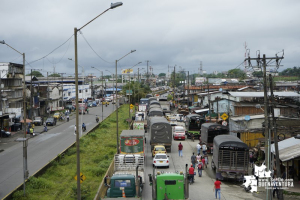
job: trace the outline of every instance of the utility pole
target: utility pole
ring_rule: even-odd
[[[174,106],[175,104],[175,70],[176,64],[174,67],[174,71],[173,84],[173,96]]]
[[[269,57],[267,58],[264,53],[262,58],[260,58],[260,54],[259,53],[257,58],[250,58],[250,56],[244,60],[249,62],[248,63],[249,67],[253,67],[250,60],[254,60],[258,63],[256,67],[261,68],[263,69],[263,73],[264,103],[264,109],[265,121],[264,123],[265,127],[264,131],[265,135],[265,156],[266,170],[272,170],[271,167],[270,158],[271,158],[270,154],[271,134],[272,125],[270,122],[269,114],[275,112],[270,110],[273,110],[269,108],[269,100],[267,92],[268,92],[267,81],[266,68],[271,61],[274,60],[276,61],[276,68],[279,68],[281,60],[284,58],[284,49],[282,52],[282,56],[278,57],[276,53],[276,57]],[[275,152],[277,146],[277,151],[278,151],[278,143],[276,131],[274,132]],[[272,194],[271,195],[271,190],[267,190],[266,193],[266,198],[267,200],[271,198]],[[279,164],[279,157],[278,152],[277,152],[276,153],[276,163],[278,162]],[[278,174],[278,168],[280,174],[280,165],[276,165],[276,171]],[[270,180],[268,177],[268,182],[270,182]]]
[[[34,71],[32,70],[37,71],[41,69],[31,69],[31,79],[30,84],[31,82],[30,87],[30,102],[29,100],[30,104],[30,117],[32,121],[33,119],[33,102],[34,104],[33,99],[33,92],[32,81],[33,77],[32,76],[32,71]]]
[[[146,59],[147,65],[147,83],[149,83],[149,76],[148,67],[148,63],[151,61],[147,60]]]
[[[275,155],[276,159],[275,163],[276,165],[276,172],[277,178],[281,178],[281,171],[279,157],[278,140],[277,134],[276,119],[274,113],[275,101],[274,103],[273,85],[273,80],[271,74],[269,74],[270,91],[271,93],[271,104],[272,122],[272,127],[274,138]],[[283,200],[283,191],[279,186],[278,191],[278,199]]]
[[[62,91],[62,97],[61,106],[63,110],[63,90],[64,92],[63,87],[63,75],[67,73],[57,73],[60,74],[62,77],[62,81],[61,85]]]

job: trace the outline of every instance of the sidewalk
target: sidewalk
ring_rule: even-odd
[[[24,138],[24,130],[20,130],[16,132],[11,132],[11,136],[7,138],[1,138],[0,141],[0,153],[4,151],[10,147],[15,145],[19,143],[19,142],[15,141],[19,138]],[[40,134],[44,133],[44,126],[35,126],[34,130],[35,136],[33,137],[37,137]],[[64,121],[57,121],[56,126],[47,126],[48,130],[48,131],[57,126],[61,125],[61,124],[66,122],[66,120]],[[75,112],[71,112],[69,116],[69,118],[70,120],[75,118]],[[25,137],[29,139],[32,138],[28,133]]]

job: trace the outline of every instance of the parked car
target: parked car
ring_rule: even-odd
[[[43,125],[43,118],[38,116],[36,116],[33,121],[34,124],[39,126]]]
[[[170,123],[170,125],[173,126],[177,126],[177,121],[175,117],[169,117],[170,121],[169,119]]]
[[[105,105],[109,105],[109,102],[107,101],[103,101],[102,104]]]
[[[75,110],[75,107],[74,106],[69,104],[70,105],[66,105],[65,109],[67,109],[73,111]]]
[[[167,155],[162,153],[159,153],[155,155],[153,159],[153,167],[165,167],[169,168],[169,160]]]
[[[173,135],[173,139],[176,140],[176,139],[181,140],[185,140],[185,128],[182,126],[175,126],[174,128]]]
[[[93,106],[93,102],[90,101],[87,103],[88,107],[92,107]]]
[[[60,112],[56,112],[55,114],[54,112],[53,118],[58,119],[61,117],[61,113]]]
[[[105,101],[110,102],[112,101],[112,98],[111,97],[107,97],[106,96]]]
[[[96,101],[93,101],[92,104],[93,107],[97,107],[97,105],[98,105]]]
[[[52,126],[56,125],[56,121],[55,118],[51,117],[49,117],[48,119],[47,117],[46,124],[48,126]]]
[[[2,138],[6,137],[10,137],[11,135],[11,133],[7,131],[1,130],[1,132],[0,133]]]
[[[165,146],[161,145],[158,145],[154,146],[154,147],[152,151],[152,156],[153,158],[156,154],[161,153],[167,153]]]

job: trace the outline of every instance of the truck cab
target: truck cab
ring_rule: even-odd
[[[126,196],[127,197],[134,197],[138,196],[138,191],[136,191],[136,183],[135,176],[130,174],[115,174],[117,175],[113,175],[110,180],[110,187],[107,191],[107,197],[110,198],[115,198],[122,197],[122,190],[123,188]],[[142,182],[142,177],[138,177],[139,178],[140,188],[141,191],[143,187]]]

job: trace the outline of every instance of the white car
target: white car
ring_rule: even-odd
[[[155,155],[153,159],[153,167],[165,167],[169,168],[169,159],[167,155],[165,154],[159,153]]]
[[[112,101],[112,98],[111,97],[107,97],[106,96],[105,101],[110,102]]]
[[[177,121],[175,117],[168,118],[170,119],[170,125],[173,126],[177,126]]]

